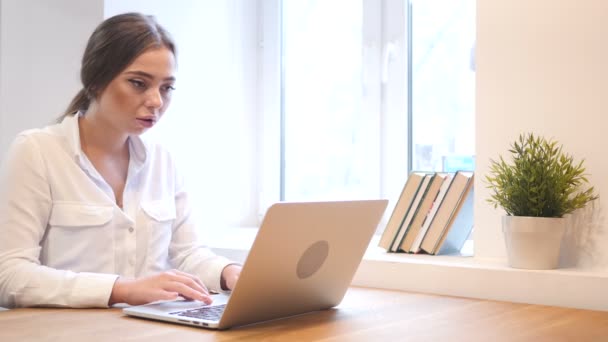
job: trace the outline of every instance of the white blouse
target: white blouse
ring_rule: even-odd
[[[144,141],[138,137],[129,138],[130,158],[123,198],[123,208],[117,207],[112,189],[96,170],[81,149],[77,115],[68,117],[60,123],[45,128],[26,131],[18,135],[9,150],[0,175],[0,306],[11,307],[37,306],[86,307],[106,307],[117,276],[138,277],[173,268],[196,275],[213,291],[219,291],[221,271],[231,262],[227,259],[216,255],[200,244],[184,185],[168,152],[160,147]]]

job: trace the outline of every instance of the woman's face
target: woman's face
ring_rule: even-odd
[[[150,49],[141,54],[127,67],[110,82],[97,99],[97,118],[102,119],[113,128],[127,134],[141,134],[158,122],[170,103],[174,83],[175,59],[173,53],[164,47]]]

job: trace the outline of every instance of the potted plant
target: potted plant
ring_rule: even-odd
[[[571,156],[565,153],[556,141],[546,139],[529,133],[521,135],[510,147],[511,160],[508,164],[501,155],[498,160],[490,160],[490,172],[485,178],[491,193],[487,201],[496,208],[501,207],[506,213],[502,220],[502,227],[505,239],[508,260],[511,267],[530,269],[552,269],[558,267],[561,242],[566,226],[565,215],[585,206],[589,202],[598,198],[585,176],[583,161],[576,163]]]

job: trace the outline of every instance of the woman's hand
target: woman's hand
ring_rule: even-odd
[[[240,265],[232,264],[225,267],[222,272],[221,279],[221,284],[222,290],[229,290],[229,291],[233,290],[240,275],[242,267]]]
[[[197,277],[177,270],[171,270],[154,275],[135,279],[127,279],[120,277],[115,282],[109,301],[109,305],[120,303],[126,303],[132,305],[139,305],[161,300],[173,300],[180,296],[185,298],[198,300],[210,305],[212,300],[206,287]]]

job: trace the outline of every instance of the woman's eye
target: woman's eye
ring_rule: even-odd
[[[144,89],[146,86],[144,82],[139,80],[133,79],[129,80],[129,82],[136,88],[140,89]]]
[[[160,88],[165,92],[171,92],[175,90],[175,87],[172,85],[167,85]]]

